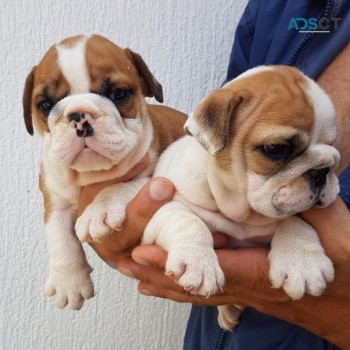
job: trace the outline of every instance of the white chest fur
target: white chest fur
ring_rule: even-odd
[[[268,220],[261,223],[255,222],[251,223],[237,222],[230,213],[237,215],[241,208],[245,209],[246,203],[237,196],[236,197],[219,184],[218,174],[215,174],[210,164],[210,156],[197,142],[193,137],[186,136],[176,142],[167,149],[161,157],[155,173],[156,176],[163,176],[171,180],[175,185],[177,192],[174,199],[183,204],[193,213],[202,219],[207,225],[212,232],[223,232],[232,237],[232,247],[249,246],[269,243],[273,234],[278,226],[279,222],[275,220]],[[225,208],[223,212],[220,208]]]

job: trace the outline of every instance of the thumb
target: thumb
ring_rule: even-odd
[[[123,226],[125,230],[132,227],[132,231],[142,234],[146,226],[149,221],[158,209],[173,197],[175,190],[174,186],[171,182],[164,178],[154,178],[145,185],[128,205],[126,211],[126,220]]]
[[[327,255],[331,258],[333,262],[339,261],[348,256],[349,252],[349,236],[350,218],[349,211],[344,202],[338,197],[336,201],[333,204],[326,208],[313,208],[301,214],[301,217],[315,229],[324,248],[325,248]]]
[[[312,208],[302,213],[301,212],[301,217],[307,222],[314,227],[316,231],[328,233],[334,235],[335,228],[340,227],[348,227],[350,219],[349,215],[349,211],[344,202],[338,197],[336,201],[329,206],[325,208]],[[345,230],[345,234],[348,236],[347,230]],[[342,233],[341,232],[337,232],[337,235]]]

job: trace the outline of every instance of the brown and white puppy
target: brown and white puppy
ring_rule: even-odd
[[[55,304],[61,308],[67,305],[73,309],[80,309],[85,299],[91,298],[94,294],[94,289],[90,274],[92,270],[87,261],[81,244],[75,232],[79,197],[82,186],[113,179],[125,174],[148,154],[150,159],[147,169],[134,180],[113,186],[120,193],[121,200],[117,205],[116,218],[113,212],[110,217],[94,217],[93,225],[97,226],[99,233],[102,226],[105,231],[121,225],[125,215],[125,207],[151,175],[159,155],[168,145],[183,134],[184,114],[166,107],[146,104],[145,97],[155,97],[158,101],[163,102],[162,87],[153,76],[140,56],[129,49],[122,49],[103,37],[95,35],[70,37],[51,47],[27,78],[24,91],[23,102],[25,124],[29,133],[33,135],[33,124],[38,132],[43,138],[43,152],[40,176],[40,187],[44,197],[45,215],[45,229],[47,234],[49,257],[49,276],[45,286],[46,294],[52,297]],[[81,233],[79,238],[83,241],[90,238],[99,239],[88,226],[85,232]]]
[[[171,145],[162,155],[155,170],[155,175],[167,177],[175,184],[177,191],[173,201],[162,207],[149,222],[143,237],[143,244],[160,244],[169,253],[165,272],[176,277],[179,284],[192,293],[206,296],[218,292],[224,285],[224,276],[213,248],[212,232],[221,231],[231,236],[231,247],[272,246],[269,256],[272,287],[281,288],[293,299],[299,299],[306,293],[316,296],[320,295],[334,276],[333,266],[321,245],[315,230],[295,214],[314,206],[325,207],[334,202],[339,190],[338,181],[334,171],[339,161],[339,152],[332,146],[336,140],[335,112],[329,97],[318,85],[295,68],[279,66],[263,66],[248,71],[205,98],[190,116],[185,127],[192,136],[185,136]],[[232,306],[221,306],[219,310],[219,324],[226,329],[231,329],[237,322],[240,312]]]

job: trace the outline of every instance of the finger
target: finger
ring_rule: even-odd
[[[159,288],[149,283],[143,282],[139,282],[137,288],[139,293],[146,296],[152,296],[165,299],[169,299],[178,302],[185,303],[189,303],[199,305],[216,305],[213,299],[206,298],[202,296],[191,295],[190,293],[184,290],[177,291],[170,289],[163,288]]]
[[[329,206],[325,208],[312,208],[302,213],[301,212],[301,217],[318,231],[324,231],[329,233],[334,234],[334,228],[345,225],[344,227],[348,226],[350,221],[349,210],[339,196],[336,201]],[[337,232],[337,234],[343,234],[348,235],[347,232]],[[325,230],[328,226],[330,230]]]
[[[220,265],[225,275],[226,282],[225,287],[231,288],[237,285],[246,288],[252,288],[271,292],[271,285],[268,274],[269,268],[267,257],[268,251],[265,249],[251,248],[249,249],[227,250],[222,249],[216,250]],[[173,285],[168,277],[164,278],[164,266],[168,255],[159,247],[152,245],[145,245],[135,248],[132,254],[132,260],[123,260],[118,267],[123,267],[129,270],[134,277],[142,281],[151,283],[160,288],[166,288],[174,289]],[[138,260],[141,264],[136,263]]]
[[[326,252],[334,262],[339,262],[349,255],[349,240],[348,229],[350,225],[350,213],[344,202],[338,197],[336,201],[333,204],[326,208],[313,208],[301,214],[301,217],[315,229]]]
[[[178,302],[184,302],[199,305],[207,305],[214,306],[228,304],[237,304],[243,306],[252,306],[259,305],[254,301],[258,300],[256,293],[244,288],[237,286],[229,292],[231,294],[222,294],[220,291],[218,294],[207,297],[207,296],[194,295],[183,289],[177,289],[163,288],[151,283],[148,283],[144,281],[139,281],[137,288],[139,293],[146,296],[151,296],[169,299]]]
[[[258,248],[245,248],[247,249],[228,250],[220,249],[216,251],[220,265],[225,275],[226,281],[233,285],[237,284],[249,288],[256,288],[270,290],[271,286],[268,275],[269,267],[267,256],[268,252],[266,249]],[[168,255],[160,247],[153,245],[144,245],[136,247],[133,251],[132,256],[133,262],[123,260],[121,265],[131,270],[136,279],[151,281],[154,277],[154,271],[156,270],[160,273],[157,276],[164,274],[164,266]],[[152,276],[146,276],[148,271],[152,271]],[[147,269],[147,267],[152,267],[153,270]],[[125,266],[125,261],[129,265]]]
[[[130,246],[140,239],[147,224],[158,209],[173,197],[175,189],[172,183],[166,179],[162,178],[154,178],[145,185],[136,196],[128,205],[126,211],[126,219],[123,225],[123,229],[114,235],[119,236],[119,241],[122,246]]]
[[[155,245],[140,245],[133,250],[132,255],[133,260],[144,266],[150,266],[158,268],[164,270],[167,257],[167,253],[159,246]],[[214,247],[220,248],[226,245],[228,241],[228,236],[222,233],[218,232],[213,235],[214,239]]]
[[[140,245],[135,248],[132,253],[132,259],[139,264],[146,266],[151,266],[155,268],[159,269],[163,271],[165,270],[165,265],[167,257],[167,253],[160,247],[156,245]]]
[[[230,281],[230,283],[252,288],[257,288],[257,286],[261,289],[271,289],[271,284],[268,275],[269,268],[268,257],[268,250],[261,248],[240,248],[242,249],[228,250],[220,249],[216,251],[220,265],[225,275],[226,281]]]
[[[235,251],[231,250],[217,250],[218,257],[226,277],[226,281],[223,292],[204,300],[199,296],[195,296],[191,295],[167,276],[164,273],[164,266],[166,258],[166,253],[159,246],[138,246],[133,253],[133,258],[125,259],[119,263],[118,270],[122,273],[140,280],[141,281],[139,289],[141,294],[165,298],[181,302],[189,302],[197,304],[216,305],[227,303],[240,303],[240,305],[257,306],[261,303],[284,302],[291,300],[282,289],[278,290],[272,288],[268,276],[267,250],[263,249],[243,249]],[[141,259],[142,265],[138,264],[134,259]]]
[[[172,279],[165,275],[164,270],[162,270],[148,266],[141,265],[136,262],[130,257],[120,261],[118,264],[118,271],[125,275],[153,285],[157,288],[162,289],[176,290],[180,292],[182,291],[182,288],[175,283]]]

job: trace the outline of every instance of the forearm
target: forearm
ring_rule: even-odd
[[[350,42],[337,56],[321,75],[318,79],[317,82],[327,93],[331,98],[336,110],[336,116],[338,128],[338,139],[335,145],[341,154],[341,160],[338,173],[340,174],[350,163],[350,145],[348,141],[350,137],[350,92],[349,88],[350,80],[350,67],[349,63],[350,51]]]

